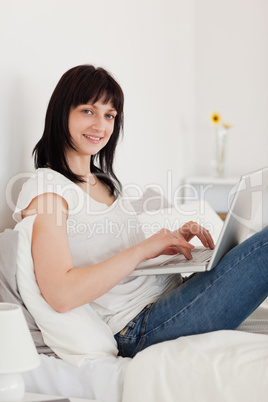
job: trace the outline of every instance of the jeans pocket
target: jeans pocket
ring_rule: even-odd
[[[145,342],[142,340],[144,333],[147,320],[152,304],[149,304],[135,317],[118,333],[115,336],[118,346],[119,351],[119,355],[126,357],[132,357],[137,348],[139,349],[141,348],[140,344]]]

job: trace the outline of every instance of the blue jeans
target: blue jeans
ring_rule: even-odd
[[[145,307],[124,329],[115,335],[120,355],[124,357],[133,357],[140,351],[151,345],[183,336],[197,334],[226,329],[236,329],[268,296],[268,226],[228,252],[213,270],[202,273],[194,274],[177,288],[162,296],[154,303]]]

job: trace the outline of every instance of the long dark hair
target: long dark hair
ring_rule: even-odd
[[[47,110],[43,135],[34,148],[33,152],[35,168],[49,167],[54,170],[57,171],[76,183],[84,181],[82,177],[73,173],[67,162],[65,155],[66,149],[75,149],[69,130],[68,124],[69,114],[71,107],[76,107],[81,104],[94,103],[101,99],[106,103],[111,102],[117,113],[114,123],[114,130],[108,142],[100,152],[91,157],[91,172],[98,176],[101,181],[107,185],[110,190],[111,195],[117,196],[121,190],[121,184],[114,172],[113,167],[114,156],[119,137],[123,130],[123,111],[124,97],[122,89],[112,76],[104,69],[99,67],[97,68],[91,65],[81,65],[68,70],[60,79],[50,99]]]

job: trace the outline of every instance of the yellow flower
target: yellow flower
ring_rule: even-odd
[[[214,125],[218,125],[219,124],[221,119],[219,114],[217,113],[213,113],[211,117],[212,122]]]

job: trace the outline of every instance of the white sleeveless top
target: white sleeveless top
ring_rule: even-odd
[[[69,243],[73,260],[73,264],[75,268],[93,265],[109,258],[115,254],[145,239],[137,216],[126,194],[121,196],[110,206],[98,202],[93,199],[77,185],[61,174],[48,168],[42,168],[37,170],[27,181],[22,188],[13,217],[18,222],[22,221],[21,211],[29,205],[33,198],[44,193],[56,193],[65,199],[68,205],[68,213],[67,226]],[[89,304],[95,312],[110,328],[114,335],[118,332],[149,303],[156,301],[162,293],[178,285],[178,277],[175,284],[169,275],[127,277],[107,293]]]

